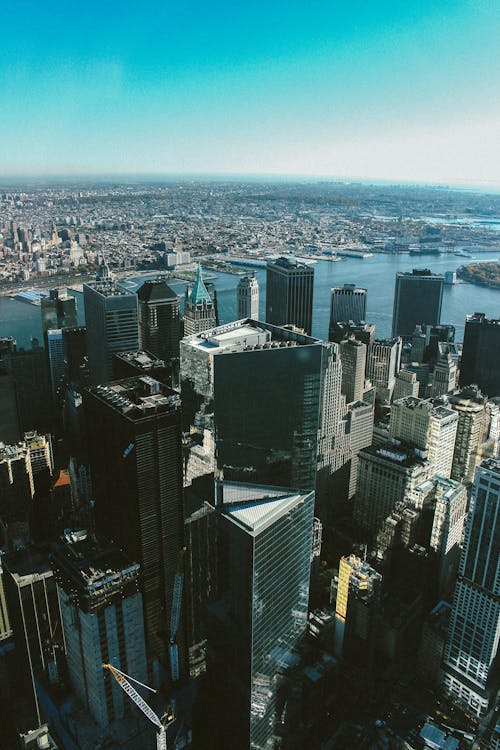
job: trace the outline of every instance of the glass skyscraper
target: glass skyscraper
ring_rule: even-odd
[[[277,326],[291,324],[303,330],[306,334],[311,335],[312,327],[312,317],[314,270],[311,266],[302,263],[293,258],[281,257],[274,261],[268,261],[267,266],[266,299],[266,321]]]
[[[314,492],[304,494],[291,490],[224,483],[217,488],[220,528],[227,556],[225,594],[221,602],[212,607],[209,628],[209,679],[214,686],[217,720],[217,726],[221,733],[217,743],[220,748],[251,748],[255,750],[271,750],[274,746],[275,721],[279,703],[280,681],[293,661],[292,652],[301,640],[307,625],[314,500]]]
[[[434,274],[429,269],[415,269],[411,272],[399,272],[396,275],[394,297],[392,336],[411,336],[417,325],[424,324],[436,325],[440,323],[441,311],[445,276]]]
[[[477,468],[465,534],[465,542],[460,564],[444,661],[444,687],[451,696],[479,716],[485,713],[499,686],[494,666],[500,637],[500,459],[487,459]]]

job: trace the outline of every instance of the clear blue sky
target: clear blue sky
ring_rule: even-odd
[[[339,1],[254,0],[245,4],[220,0],[169,2],[116,0],[11,0],[2,5],[2,41],[0,57],[0,174],[125,173],[243,173],[302,174],[427,181],[500,183],[500,0],[351,0]]]

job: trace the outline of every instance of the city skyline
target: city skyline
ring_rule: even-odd
[[[4,175],[151,174],[256,174],[456,184],[498,186],[500,155],[495,147],[500,111],[496,89],[498,13],[492,2],[456,2],[444,9],[428,2],[415,8],[388,1],[369,8],[320,3],[306,16],[300,3],[275,4],[270,8],[259,3],[237,9],[220,2],[208,11],[200,4],[184,8],[154,2],[149,9],[119,9],[113,2],[97,12],[92,4],[69,11],[56,0],[47,9],[27,1],[22,45],[7,34],[0,70],[0,101],[4,115],[0,131],[0,168]],[[5,27],[17,25],[19,6],[5,9]]]

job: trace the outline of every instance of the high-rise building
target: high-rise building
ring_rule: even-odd
[[[367,348],[365,344],[351,336],[339,344],[340,355],[342,364],[342,393],[345,395],[347,403],[363,400],[365,377]]]
[[[458,420],[457,414],[451,409],[441,404],[437,404],[410,396],[394,402],[391,407],[389,430],[391,437],[409,443],[419,449],[427,452],[427,457],[433,473],[449,478],[451,474]]]
[[[493,668],[500,637],[500,585],[499,562],[500,536],[500,461],[488,458],[477,467],[466,527],[464,549],[461,557],[444,660],[444,687],[454,700],[466,706],[468,710],[479,716],[485,713],[498,688],[498,679]]]
[[[64,361],[64,370],[66,382],[74,386],[82,386],[87,383],[88,377],[87,350],[87,330],[85,326],[78,326],[63,328],[62,330]]]
[[[179,357],[180,325],[180,303],[177,295],[162,279],[146,280],[138,290],[140,339],[141,348],[153,354],[166,362]]]
[[[465,388],[449,398],[449,406],[458,414],[458,421],[451,477],[467,486],[472,484],[476,467],[481,459],[480,446],[487,431],[488,413],[486,407],[486,399],[477,388]]]
[[[279,699],[280,685],[291,661],[293,653],[303,637],[307,627],[310,570],[314,505],[314,492],[304,494],[291,490],[224,483],[218,490],[220,529],[226,541],[227,565],[223,566],[226,575],[222,601],[211,608],[209,624],[209,683],[216,687],[218,696],[214,706],[216,730],[220,732],[217,743],[221,750],[232,748],[274,748],[276,724],[281,710]]]
[[[467,506],[467,490],[463,485],[451,479],[434,475],[416,488],[412,493],[410,500],[416,509],[426,512],[432,511],[432,524],[429,542],[429,546],[437,555],[439,596],[442,598],[449,596],[455,583]]]
[[[294,325],[303,330],[305,334],[311,335],[312,326],[313,293],[314,271],[313,267],[300,262],[292,258],[282,257],[267,263],[266,302],[266,321],[273,325],[280,326],[288,324]]]
[[[344,284],[343,287],[331,288],[330,328],[334,323],[343,322],[350,322],[359,323],[366,320],[366,304],[367,290],[363,288],[358,288],[353,284]]]
[[[449,393],[455,390],[457,383],[457,376],[458,374],[457,365],[452,356],[448,353],[442,353],[438,348],[438,355],[435,362],[432,379],[432,383],[430,392],[432,397],[438,397]]]
[[[335,655],[339,658],[348,658],[357,653],[359,659],[366,665],[373,653],[376,634],[376,613],[380,603],[382,576],[365,561],[353,554],[340,558],[335,610]]]
[[[181,387],[187,458],[184,481],[188,486],[193,479],[217,471],[217,478],[276,485],[314,488],[316,479],[316,461],[322,378],[333,349],[319,340],[293,331],[250,320],[228,324],[197,335],[184,338],[181,342]]]
[[[57,626],[62,616],[57,596],[56,585],[52,569],[45,554],[35,547],[29,547],[3,556],[4,582],[8,608],[16,643],[16,667],[15,684],[16,702],[21,706],[16,717],[19,729],[25,731],[41,725],[43,718],[43,714],[37,692],[37,680],[43,673],[51,680],[57,672],[58,657],[64,649],[64,635],[61,628]]]
[[[500,396],[500,319],[488,319],[484,313],[475,313],[466,317],[460,373],[460,386],[475,384],[486,394],[491,398]]]
[[[357,323],[349,322],[338,322],[329,325],[329,341],[338,343],[352,335],[356,339],[368,346],[374,343],[375,339],[375,325],[364,322]]]
[[[393,401],[395,402],[400,399],[409,396],[418,397],[419,393],[419,384],[416,373],[402,368],[396,376],[393,394]]]
[[[131,378],[93,387],[84,392],[84,408],[88,439],[88,452],[93,484],[97,530],[120,545],[127,555],[141,564],[144,614],[149,663],[154,679],[158,680],[158,659],[165,663],[173,596],[173,590],[179,555],[183,544],[182,462],[180,399],[177,394],[148,376]]]
[[[183,330],[184,336],[196,334],[211,329],[217,325],[217,314],[216,299],[213,291],[211,295],[204,282],[202,274],[201,265],[198,264],[196,276],[194,283],[186,289],[183,322]]]
[[[50,382],[45,350],[34,343],[32,348],[26,351],[22,350],[6,354],[2,358],[2,364],[4,369],[12,378],[15,388],[19,425],[21,432],[34,429],[45,431],[51,429],[51,395]]]
[[[237,289],[237,319],[251,318],[249,319],[259,320],[259,287],[257,279],[254,275],[246,275],[240,278]]]
[[[139,346],[138,315],[138,299],[135,293],[120,288],[112,278],[102,278],[83,284],[86,323],[87,329],[87,350],[90,375],[90,383],[95,384],[104,383],[112,378],[112,358],[114,352],[130,349],[137,350]]]
[[[41,304],[42,329],[45,334],[50,329],[59,329],[67,327],[73,327],[78,325],[76,306],[76,300],[73,296],[67,295],[61,295],[57,289],[51,289],[48,297],[41,298]]]
[[[414,269],[410,272],[400,272],[396,274],[394,297],[392,335],[410,337],[414,331],[416,326],[424,324],[435,325],[440,324],[441,310],[445,276],[434,274],[429,269]]]
[[[348,407],[346,432],[349,444],[350,468],[350,473],[348,495],[349,499],[356,494],[359,457],[359,452],[364,448],[369,447],[372,443],[374,419],[374,403],[365,401],[357,401],[349,404]]]
[[[127,699],[121,688],[103,669],[103,663],[109,663],[143,683],[147,683],[147,667],[141,592],[139,588],[139,564],[130,561],[117,547],[89,535],[85,530],[73,531],[68,530],[54,546],[52,557],[61,609],[69,678],[74,693],[100,726],[105,727],[114,720],[123,718],[127,707]]]
[[[14,380],[12,376],[2,365],[1,359],[0,362],[0,442],[11,444],[16,443],[20,438],[20,429],[16,398],[16,390]]]
[[[63,341],[63,333],[62,329],[49,329],[46,331],[47,353],[48,357],[52,396],[54,402],[58,401],[61,394],[61,390],[64,380],[65,371]]]
[[[368,346],[366,371],[366,375],[376,388],[376,397],[378,401],[390,402],[392,397],[395,384],[395,378],[400,369],[401,355],[401,338],[397,337],[392,339],[384,340],[376,340]]]
[[[395,441],[376,447],[363,448],[359,453],[357,488],[354,504],[354,520],[372,536],[376,536],[384,521],[394,508],[397,502],[403,500],[417,486],[431,475],[430,467],[425,452]]]
[[[9,446],[0,443],[0,539],[3,545],[10,539],[15,539],[17,535],[25,539],[29,534],[29,520],[34,489],[34,482],[28,446],[24,443]]]

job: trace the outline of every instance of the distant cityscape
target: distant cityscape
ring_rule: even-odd
[[[5,312],[0,340],[0,715],[3,750],[148,750],[378,750],[500,750],[500,315],[495,313],[500,229],[500,196],[419,186],[377,186],[324,181],[179,180],[161,181],[5,185],[0,191],[0,305]],[[20,300],[36,321],[27,347],[7,313]],[[360,267],[384,269],[376,290]],[[219,277],[235,279],[228,298]],[[343,266],[342,279],[324,270]],[[454,307],[449,295],[465,290]],[[317,335],[320,306],[324,333]]]

